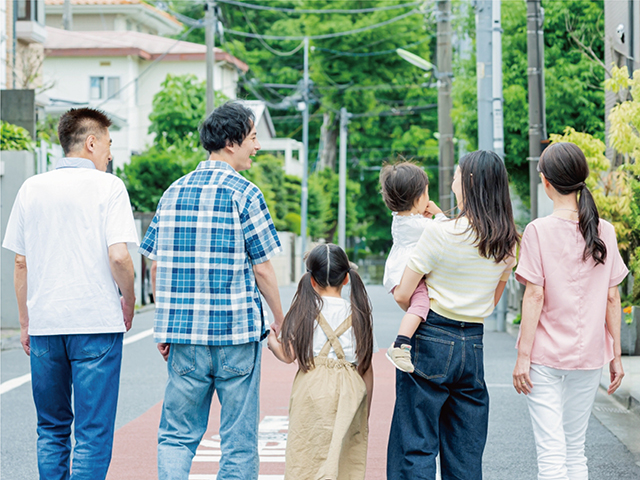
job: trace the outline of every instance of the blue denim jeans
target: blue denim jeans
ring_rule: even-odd
[[[40,478],[44,480],[105,480],[111,459],[122,355],[123,333],[109,334],[98,334],[30,336],[30,357],[33,395],[37,413],[37,453]],[[70,473],[71,439],[71,427],[75,417],[75,423],[72,471]],[[70,405],[73,388],[74,408]]]
[[[426,321],[421,324],[412,340],[412,357],[415,367],[414,374],[396,371],[396,400],[388,447],[387,480],[397,480],[436,479],[436,455],[440,454],[442,480],[482,480],[482,457],[487,435],[489,403],[488,393],[484,380],[483,355],[483,325],[450,320],[430,310]]]
[[[158,471],[160,480],[187,480],[196,450],[207,428],[211,401],[216,390],[221,406],[220,433],[222,454],[217,479],[222,480],[234,479],[243,480],[257,480],[259,468],[258,443],[260,366],[261,362],[261,346],[258,341],[246,344],[231,346],[210,346],[171,344],[168,360],[168,378],[158,436]]]

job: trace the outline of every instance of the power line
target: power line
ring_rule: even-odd
[[[103,101],[94,108],[99,108],[109,101],[110,99],[114,98],[131,85],[135,83],[147,72],[154,67],[180,43],[195,27],[193,26],[183,33],[172,46],[157,58],[149,65],[138,75],[132,80],[108,97]]]
[[[417,1],[404,4],[381,7],[373,7],[361,9],[297,9],[249,4],[235,0],[216,0],[220,3],[244,7],[257,10],[277,11],[289,13],[304,14],[349,14],[370,13],[380,11],[385,11],[410,7],[419,5],[424,2]]]
[[[287,57],[285,56],[290,56],[294,54],[300,50],[304,45],[304,40],[296,47],[292,50],[288,52],[282,52],[274,49],[269,45],[260,37],[257,38],[263,46],[270,52],[278,56]],[[247,23],[253,32],[257,35],[257,30],[253,24],[249,19],[245,9],[241,8],[245,19]]]
[[[324,48],[316,47],[312,49],[335,54],[335,56],[360,57],[369,57],[389,54],[392,53],[396,53],[397,48],[382,51],[364,53],[355,53]],[[425,38],[407,45],[398,48],[407,49],[407,48],[419,45],[429,40],[429,37],[425,37]]]
[[[255,34],[233,30],[224,30],[229,34],[251,38],[258,38],[274,40],[303,40],[308,37],[311,40],[317,40],[333,38],[355,34],[374,29],[394,23],[409,17],[423,12],[414,9],[406,13],[382,22],[352,30],[343,32],[339,32],[328,34],[304,36],[285,36],[269,35]]]

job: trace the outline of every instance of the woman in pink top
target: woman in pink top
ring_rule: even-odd
[[[516,271],[516,279],[526,285],[522,308],[521,330],[517,345],[518,356],[513,375],[514,388],[527,396],[537,449],[539,480],[587,480],[588,474],[584,446],[586,430],[603,366],[609,362],[611,378],[609,395],[618,388],[624,375],[621,360],[620,333],[621,312],[618,286],[628,273],[619,253],[614,227],[600,218],[592,196],[585,184],[589,171],[583,152],[573,143],[557,143],[547,147],[540,159],[538,168],[545,191],[554,204],[552,215],[534,220],[526,228],[522,239],[519,264]]]

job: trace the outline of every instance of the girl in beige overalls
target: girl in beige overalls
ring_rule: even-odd
[[[301,279],[291,307],[284,319],[280,341],[272,331],[268,341],[269,347],[280,360],[290,363],[297,359],[299,367],[292,389],[289,411],[289,429],[286,452],[285,480],[360,480],[365,478],[368,429],[368,417],[373,381],[371,358],[374,347],[370,301],[361,278],[352,268],[344,251],[336,245],[326,244],[313,249],[306,260],[307,272]],[[341,289],[351,279],[351,303],[341,297]]]

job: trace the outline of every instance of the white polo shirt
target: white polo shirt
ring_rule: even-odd
[[[27,267],[27,301],[30,335],[92,334],[124,332],[123,315],[117,286],[111,273],[107,247],[117,243],[139,244],[128,194],[123,182],[114,175],[98,171],[90,160],[79,158],[63,158],[58,162],[56,170],[31,177],[24,182],[17,195],[7,226],[3,247],[26,257]]]

